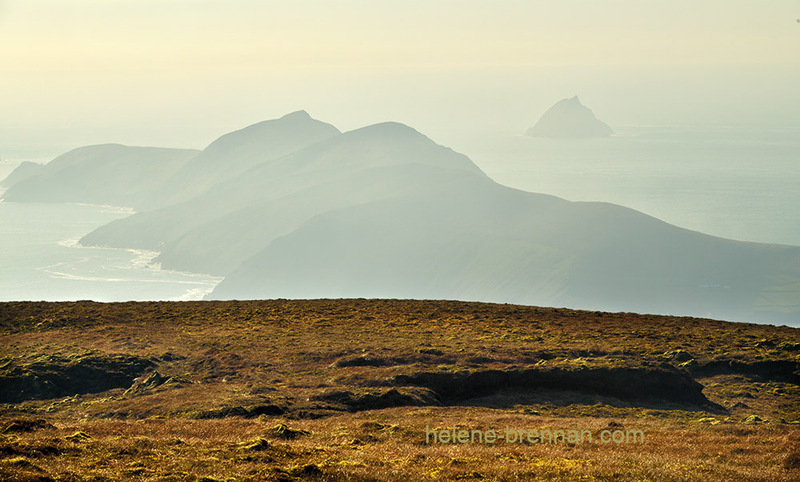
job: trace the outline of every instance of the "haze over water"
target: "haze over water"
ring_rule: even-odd
[[[463,150],[497,182],[523,190],[552,194],[573,201],[605,201],[627,206],[681,227],[735,240],[800,245],[800,164],[800,134],[793,128],[757,126],[662,126],[617,127],[615,137],[572,141],[526,137],[521,135],[499,134],[462,140]]]

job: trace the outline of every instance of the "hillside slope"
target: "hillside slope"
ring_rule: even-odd
[[[313,119],[304,111],[297,111],[276,119],[260,122],[222,136],[213,142],[187,163],[177,172],[163,183],[147,204],[150,209],[179,203],[200,195],[219,183],[235,178],[254,166],[271,162],[314,143],[339,135],[339,130],[329,124]]]
[[[29,161],[24,161],[17,166],[10,174],[0,181],[0,187],[5,187],[7,188],[17,183],[27,179],[39,173],[43,166],[42,164],[36,163]]]
[[[800,248],[736,242],[681,229],[630,209],[606,203],[572,203],[554,197],[514,190],[483,179],[467,176],[431,187],[425,186],[387,199],[331,211],[315,217],[289,234],[278,239],[226,277],[210,295],[210,299],[305,298],[373,297],[453,299],[699,316],[746,321],[797,322],[799,289],[785,281],[799,279]],[[789,305],[770,304],[782,295]]]
[[[279,236],[287,234],[312,217],[333,209],[361,204],[428,186],[434,188],[454,176],[469,176],[489,180],[467,157],[439,145],[409,127],[394,123],[385,123],[359,129],[316,143],[277,160],[262,163],[188,201],[150,212],[144,212],[113,222],[90,233],[81,240],[83,244],[161,250],[159,260],[164,267],[226,275]]]
[[[42,202],[53,203],[72,202],[136,207],[145,204],[159,184],[169,178],[199,152],[195,150],[128,146],[116,144],[105,144],[78,148],[64,154],[41,166],[22,163],[8,178],[12,183],[2,197],[8,202]]]

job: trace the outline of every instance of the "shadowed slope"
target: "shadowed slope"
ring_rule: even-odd
[[[568,202],[557,198],[510,189],[480,178],[467,176],[431,187],[424,186],[389,199],[324,213],[272,244],[225,278],[209,297],[215,299],[246,298],[280,298],[379,297],[455,299],[567,306],[594,309],[699,315],[738,320],[788,322],[797,318],[799,309],[791,304],[770,306],[762,301],[786,279],[800,280],[800,248],[729,241],[678,228],[641,213],[612,204]],[[800,288],[789,286],[795,300],[800,298]]]

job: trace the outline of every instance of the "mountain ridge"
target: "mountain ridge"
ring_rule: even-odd
[[[147,187],[146,193],[163,196],[132,216],[104,225],[81,238],[84,245],[157,250],[163,268],[214,274],[226,277],[207,298],[224,299],[294,297],[298,298],[440,298],[712,317],[744,321],[797,322],[800,312],[800,247],[738,242],[683,229],[634,210],[609,203],[567,201],[553,196],[509,188],[493,181],[466,156],[438,144],[409,126],[390,121],[345,132],[299,111],[280,118],[259,123],[222,136],[173,171],[173,180]],[[175,173],[188,170],[193,174],[185,177]],[[170,198],[170,186],[178,188]]]

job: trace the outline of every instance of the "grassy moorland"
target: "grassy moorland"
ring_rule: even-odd
[[[348,300],[238,302],[68,303],[0,302],[0,480],[393,480],[799,480],[800,474],[800,329],[696,319],[445,301]]]

